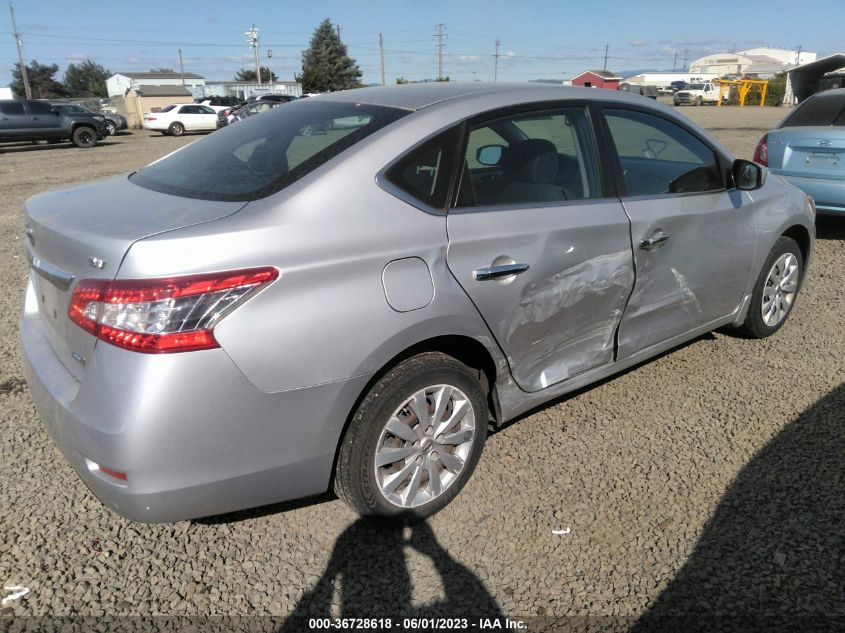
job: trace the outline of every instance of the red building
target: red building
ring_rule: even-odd
[[[621,77],[616,76],[611,72],[607,70],[589,70],[581,73],[574,77],[571,81],[571,85],[575,86],[594,87],[613,90],[617,90],[621,81]]]

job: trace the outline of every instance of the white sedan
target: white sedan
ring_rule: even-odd
[[[156,112],[144,113],[143,128],[149,130],[158,131],[166,135],[180,136],[186,132],[197,131],[212,131],[217,129],[217,114],[211,107],[197,104],[171,104]]]

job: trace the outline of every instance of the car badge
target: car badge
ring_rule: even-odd
[[[90,266],[99,269],[103,269],[106,263],[104,260],[98,257],[91,257],[87,259]]]
[[[817,141],[819,146],[827,147],[831,146],[831,141],[827,139]]]
[[[33,247],[35,242],[34,232],[34,228],[31,223],[27,223],[25,229],[25,233],[27,238]]]

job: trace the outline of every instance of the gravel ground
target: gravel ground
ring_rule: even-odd
[[[21,241],[23,201],[37,192],[130,170],[191,141],[134,132],[116,136],[95,149],[14,147],[0,148],[0,285],[7,289],[0,297],[0,587],[26,586],[30,593],[0,606],[0,614],[19,616],[179,615],[276,616],[272,619],[225,620],[223,627],[272,630],[289,614],[400,616],[499,614],[515,618],[544,616],[573,627],[646,630],[666,616],[695,615],[698,627],[710,616],[734,614],[782,619],[839,616],[845,626],[845,438],[843,434],[845,322],[840,295],[845,283],[845,232],[842,221],[820,221],[818,244],[807,281],[788,324],[772,339],[751,342],[715,332],[600,385],[552,404],[491,435],[475,475],[456,500],[426,524],[398,531],[360,523],[341,501],[328,497],[206,520],[164,525],[133,524],[107,511],[85,488],[43,432],[23,381],[15,340],[26,270]],[[760,135],[784,115],[783,109],[684,108],[739,156],[749,158]],[[552,629],[553,620],[531,619],[529,630]],[[15,621],[0,617],[0,631]]]

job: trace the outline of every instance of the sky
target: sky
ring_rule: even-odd
[[[386,82],[393,84],[398,76],[414,81],[438,76],[436,25],[443,24],[443,75],[455,80],[493,80],[497,37],[499,41],[498,80],[567,79],[587,69],[602,69],[607,52],[607,69],[617,72],[645,69],[671,70],[706,54],[764,46],[817,52],[819,56],[845,51],[840,0],[698,0],[630,0],[507,0],[339,1],[245,0],[75,0],[12,0],[26,63],[58,64],[60,80],[68,64],[91,59],[113,72],[167,67],[178,70],[181,47],[185,70],[212,80],[231,80],[240,68],[254,69],[254,60],[245,33],[254,24],[258,27],[261,64],[270,66],[280,80],[291,80],[301,69],[301,56],[319,22],[327,18],[340,28],[341,38],[363,72],[363,83],[381,83],[379,34],[383,34]],[[17,55],[7,0],[0,9],[0,85],[9,85]]]

